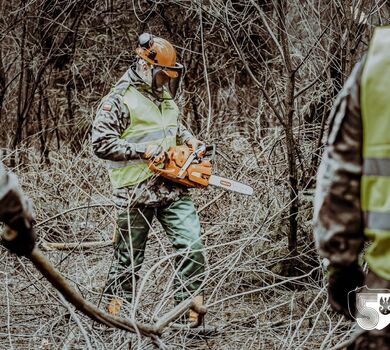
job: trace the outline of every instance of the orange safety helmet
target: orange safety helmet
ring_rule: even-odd
[[[155,37],[148,33],[144,33],[139,36],[139,46],[136,50],[137,55],[153,66],[157,66],[170,78],[178,78],[179,74],[183,72],[183,65],[176,63],[176,51],[170,42],[164,39],[159,37]]]

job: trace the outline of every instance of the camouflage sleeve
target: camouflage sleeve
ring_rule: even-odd
[[[140,154],[136,144],[133,144],[119,137],[128,126],[130,122],[129,112],[126,106],[124,105],[122,97],[120,94],[113,92],[105,97],[99,105],[93,125],[92,130],[92,146],[94,152],[99,158],[114,161],[121,161],[138,158]]]
[[[177,133],[177,140],[179,144],[183,144],[191,138],[193,138],[193,136],[188,130],[182,123],[179,123],[179,125]]]
[[[329,259],[331,264],[335,266],[346,266],[356,262],[359,254],[362,250],[364,239],[360,201],[360,181],[362,173],[362,125],[360,113],[360,82],[363,66],[361,61],[354,69],[335,102],[330,117],[329,133],[325,152],[317,176],[317,185],[314,206],[314,236],[321,255]]]
[[[0,221],[9,224],[19,217],[26,215],[31,216],[31,206],[29,202],[23,193],[19,185],[17,178],[14,174],[6,172],[1,162],[0,163]]]

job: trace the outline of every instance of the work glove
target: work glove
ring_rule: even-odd
[[[165,159],[165,153],[162,147],[163,146],[155,145],[151,145],[147,146],[146,150],[143,155],[143,158],[146,159],[151,160],[155,163],[162,163]]]
[[[35,234],[33,230],[33,220],[29,211],[25,211],[8,221],[6,226],[5,233],[1,239],[1,244],[14,253],[21,256],[29,255],[33,249],[35,245]]]
[[[333,310],[343,315],[350,320],[354,320],[356,313],[356,289],[364,284],[365,277],[362,268],[356,263],[346,267],[337,267],[330,265],[328,268],[329,274],[328,279],[328,300]]]
[[[185,142],[192,150],[193,151],[199,148],[200,146],[205,144],[205,143],[199,140],[194,137],[191,138]]]

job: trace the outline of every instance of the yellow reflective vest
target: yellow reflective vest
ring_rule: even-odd
[[[362,76],[360,96],[363,131],[363,175],[361,185],[361,203],[365,221],[365,234],[372,242],[366,254],[366,260],[371,270],[386,280],[390,280],[390,27],[377,28],[371,42]]]
[[[168,93],[164,93],[164,99],[159,108],[154,102],[145,96],[131,85],[124,94],[123,99],[125,106],[128,108],[131,120],[130,125],[122,134],[120,138],[125,139],[129,142],[147,147],[149,145],[161,145],[165,151],[171,146],[176,146],[176,137],[178,126],[179,109]],[[109,162],[108,166],[109,170],[109,175],[112,185],[116,189],[136,185],[152,176],[153,174],[148,167],[147,161],[142,159],[135,159],[122,162]]]

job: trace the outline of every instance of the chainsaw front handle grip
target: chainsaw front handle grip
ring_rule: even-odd
[[[194,152],[196,154],[197,158],[198,159],[202,158],[207,157],[207,159],[214,160],[215,158],[216,150],[216,146],[215,144],[207,145],[203,144],[199,146]]]

